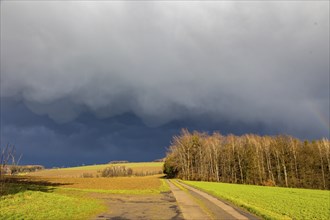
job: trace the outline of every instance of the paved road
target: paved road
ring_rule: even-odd
[[[232,206],[227,203],[216,198],[206,193],[182,183],[174,180],[168,181],[168,183],[172,192],[176,199],[184,218],[184,219],[191,220],[224,219],[228,219],[253,220],[258,219],[258,218],[238,208]]]
[[[183,216],[172,193],[170,191],[165,193],[158,194],[152,195],[132,195],[110,194],[98,194],[94,196],[105,201],[109,208],[109,210],[96,216],[93,220],[184,220]]]

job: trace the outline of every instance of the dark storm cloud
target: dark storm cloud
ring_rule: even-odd
[[[112,148],[127,146],[138,140],[130,135],[145,137],[139,145],[148,146],[146,133],[154,131],[149,126],[159,129],[177,123],[185,127],[195,123],[192,119],[206,125],[195,126],[206,130],[226,124],[223,128],[236,127],[228,130],[251,132],[258,126],[260,132],[287,133],[301,137],[316,138],[329,135],[329,2],[323,1],[262,2],[258,1],[236,2],[127,2],[111,1],[107,2],[17,1],[1,1],[1,96],[23,103],[35,114],[41,115],[40,124],[35,126],[29,125],[25,132],[23,124],[29,120],[24,115],[8,113],[8,117],[22,117],[10,126],[6,124],[6,134],[18,135],[29,134],[32,142],[39,132],[49,139],[41,143],[52,143],[54,149],[61,145],[65,147],[94,145],[84,143],[84,137],[99,141],[95,146],[101,146],[106,142],[117,143]],[[131,120],[142,119],[143,129],[128,123],[114,123],[112,132],[124,130],[119,138],[102,132],[110,128],[101,121],[116,118],[125,113],[135,115]],[[98,121],[94,131],[86,125],[94,120]],[[82,121],[85,114],[96,118],[87,122]],[[75,131],[81,136],[70,135]],[[135,134],[140,128],[142,133]],[[159,130],[158,138],[163,130]]]
[[[216,130],[220,130],[223,133],[229,133],[242,134],[248,131],[254,133],[260,133],[261,130],[266,134],[270,134],[275,130],[269,131],[261,124],[252,124],[232,123],[224,121],[220,123],[213,123],[209,118],[200,116],[197,121],[185,120],[173,121],[157,128],[152,128],[147,126],[136,116],[132,114],[125,114],[104,119],[99,119],[91,114],[82,114],[73,121],[66,123],[59,124],[50,119],[46,116],[37,115],[30,111],[23,103],[6,99],[3,99],[1,135],[1,140],[2,144],[11,143],[15,145],[17,149],[17,156],[22,155],[21,164],[42,164],[48,167],[59,166],[72,166],[84,164],[104,163],[114,160],[145,161],[151,161],[157,158],[161,158],[165,156],[165,152],[170,144],[173,135],[177,135],[182,127],[186,127],[191,130],[197,130],[211,133]]]

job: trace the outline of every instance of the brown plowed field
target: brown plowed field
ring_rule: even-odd
[[[156,176],[134,177],[124,177],[102,178],[81,178],[65,177],[67,178],[61,177],[31,177],[25,176],[31,181],[41,181],[39,180],[45,181],[56,184],[60,184],[59,188],[60,187],[68,188],[87,189],[110,190],[143,190],[158,189],[162,183],[160,179]],[[162,175],[158,175],[159,177]]]

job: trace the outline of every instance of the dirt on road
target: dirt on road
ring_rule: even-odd
[[[101,214],[96,217],[95,220],[125,220],[129,219],[138,220],[147,220],[151,219],[168,220],[168,219],[183,220],[183,216],[181,211],[178,206],[176,200],[171,192],[162,193],[153,195],[123,195],[117,194],[99,195],[97,198],[104,199],[106,203],[109,207],[109,211]]]

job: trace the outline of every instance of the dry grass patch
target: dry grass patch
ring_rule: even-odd
[[[67,168],[50,169],[39,171],[34,173],[30,173],[29,176],[52,177],[63,177],[65,178],[70,177],[74,177],[76,178],[81,177],[87,174],[91,175],[95,178],[97,175],[101,175],[97,171],[101,171],[106,168],[112,166],[124,166],[133,170],[133,175],[151,174],[151,175],[155,174],[159,174],[162,173],[163,167],[163,163],[161,162],[143,162],[139,163],[132,163],[112,164],[108,164],[96,165],[86,166]]]
[[[162,174],[146,176],[140,176],[144,173],[150,174],[161,173],[163,165],[163,163],[156,163],[136,163],[118,164],[119,167],[124,165],[128,168],[133,169],[133,176],[127,177],[95,177],[100,175],[98,171],[110,166],[115,166],[109,164],[69,168],[59,169],[53,169],[41,171],[24,176],[30,180],[40,181],[40,180],[49,182],[55,184],[57,184],[59,189],[68,189],[92,192],[110,193],[141,194],[159,193],[169,190],[165,182],[161,178]],[[88,178],[80,178],[82,177],[90,177]]]
[[[158,189],[162,184],[159,178],[152,176],[145,177],[125,177],[103,178],[47,178],[47,180],[53,183],[68,184],[66,185],[61,185],[60,187],[68,188],[87,189],[91,189],[114,190],[139,190],[154,189]]]
[[[163,171],[162,167],[152,166],[144,166],[138,167],[138,166],[136,167],[132,167],[133,173],[133,174],[138,175],[142,174],[147,175],[161,174]]]
[[[75,178],[69,177],[65,178],[55,177],[46,177],[48,178],[43,177],[25,176],[30,182],[38,182],[43,181],[55,185],[59,188],[81,189],[86,190],[101,190],[103,191],[108,190],[114,192],[122,190],[127,191],[142,191],[140,192],[147,191],[145,192],[152,191],[161,191],[164,184],[162,179],[159,178],[163,175],[157,175],[153,176],[146,176],[140,177],[136,176],[132,177],[127,177],[99,178]]]
[[[89,171],[81,170],[73,170],[55,169],[48,169],[50,170],[45,170],[33,173],[30,173],[27,175],[32,176],[44,177],[65,178],[77,178],[81,177],[86,173],[93,174],[91,175],[96,176],[97,172],[97,170],[87,170]]]

